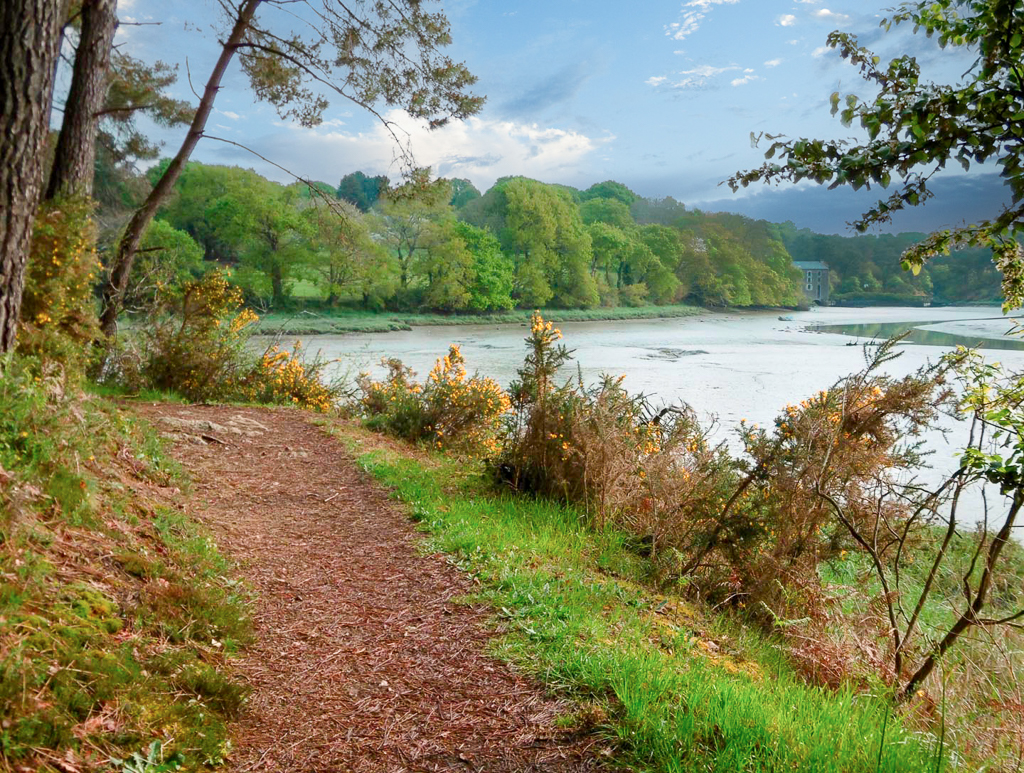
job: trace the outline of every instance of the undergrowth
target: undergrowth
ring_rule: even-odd
[[[225,722],[240,706],[245,690],[231,675],[226,661],[249,636],[245,591],[228,578],[232,572],[207,535],[184,510],[181,471],[162,452],[160,439],[147,427],[99,397],[80,394],[27,359],[7,357],[0,386],[0,554],[0,771],[198,770],[222,763],[229,751]]]
[[[549,688],[577,699],[581,710],[564,722],[605,735],[617,748],[617,760],[641,770],[674,771],[935,771],[953,769],[949,751],[934,735],[915,731],[893,716],[886,691],[814,688],[792,669],[777,643],[678,596],[658,594],[649,582],[655,569],[636,538],[612,527],[594,529],[572,508],[547,500],[496,494],[478,469],[449,459],[404,456],[392,447],[382,450],[370,437],[347,425],[334,428],[352,446],[360,464],[402,500],[430,537],[431,547],[451,554],[460,567],[480,581],[480,597],[498,612],[502,634],[495,645],[497,654],[529,672]]]

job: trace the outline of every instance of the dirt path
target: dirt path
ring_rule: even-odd
[[[537,687],[483,653],[488,637],[485,611],[451,602],[469,590],[467,581],[438,555],[424,556],[416,549],[419,538],[407,519],[358,471],[340,445],[294,412],[222,407],[160,405],[137,408],[177,438],[173,451],[194,477],[194,513],[212,529],[222,550],[240,562],[243,574],[259,594],[255,612],[256,643],[238,663],[241,673],[254,689],[236,735],[230,768],[239,771],[366,772],[403,771],[587,771],[597,769],[586,740],[565,739],[552,722],[563,707],[544,697]]]

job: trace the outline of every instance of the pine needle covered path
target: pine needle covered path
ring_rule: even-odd
[[[544,696],[538,687],[484,653],[489,634],[486,610],[453,601],[471,589],[469,581],[439,555],[424,555],[413,524],[357,468],[339,443],[311,424],[298,411],[209,406],[148,405],[135,408],[174,440],[173,453],[193,476],[193,511],[212,532],[222,550],[237,561],[243,578],[256,592],[254,615],[255,642],[238,661],[238,669],[253,691],[236,730],[229,768],[238,771],[368,772],[413,771],[590,771],[598,767],[588,750],[594,740],[568,738],[553,722],[564,706]]]

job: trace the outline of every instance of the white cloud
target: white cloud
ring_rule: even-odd
[[[695,75],[702,78],[710,78],[722,73],[739,69],[737,66],[716,67],[709,65],[701,65],[697,67],[689,70],[680,71],[680,74],[687,75]]]
[[[736,3],[740,0],[692,0],[684,5],[679,21],[665,25],[665,34],[675,40],[682,40],[697,31],[702,21],[713,6]]]
[[[745,85],[750,83],[763,80],[762,77],[752,74],[747,74],[740,78],[736,78],[731,81],[731,85],[734,87]]]
[[[511,121],[473,117],[430,132],[425,122],[414,119],[401,111],[393,110],[385,114],[385,118],[401,129],[396,132],[401,142],[411,150],[416,164],[431,167],[436,175],[468,178],[483,189],[502,176],[521,175],[547,180],[565,178],[586,168],[585,159],[615,139],[613,135],[590,137],[579,132]],[[279,137],[269,136],[266,141],[275,146],[274,159],[297,172],[308,172],[321,179],[335,179],[357,168],[371,174],[397,175],[395,141],[384,127],[379,124],[369,131],[356,133],[333,130],[298,128],[299,138],[292,133],[284,144]],[[326,160],[311,172],[307,169],[311,156]]]
[[[216,112],[234,121],[240,120],[241,115],[235,112],[216,109]]]
[[[707,11],[712,6],[726,4],[734,4],[740,1],[738,0],[691,0],[691,2],[686,3],[686,7],[694,7],[699,9],[702,11]]]
[[[699,24],[705,15],[694,11],[688,11],[683,13],[680,21],[671,23],[665,26],[665,34],[676,40],[683,40],[699,28]]]
[[[786,14],[779,17],[775,23],[779,26],[786,27],[793,26],[796,22],[796,17],[791,14]]]
[[[812,51],[811,56],[815,58],[819,58],[829,53],[832,49],[828,46],[821,46],[816,48]]]
[[[813,16],[819,19],[836,23],[841,24],[848,22],[851,19],[849,15],[834,12],[826,8],[813,12]]]
[[[734,65],[719,67],[708,65],[700,65],[691,69],[679,71],[677,75],[685,77],[673,80],[666,76],[658,76],[647,79],[646,84],[657,87],[662,86],[676,90],[693,89],[703,87],[711,79],[726,72],[741,70],[738,66]],[[754,72],[751,70],[744,70],[748,73]]]
[[[776,58],[764,62],[764,66],[769,68],[773,68],[779,66],[783,62],[783,58]]]

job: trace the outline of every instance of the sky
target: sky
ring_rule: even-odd
[[[672,197],[694,209],[731,211],[828,233],[852,233],[847,224],[875,201],[878,192],[825,191],[815,185],[753,186],[734,195],[722,182],[736,172],[762,164],[764,148],[752,147],[751,132],[826,138],[858,137],[829,114],[832,92],[872,94],[853,68],[824,44],[830,30],[851,31],[885,59],[905,51],[917,56],[927,77],[951,83],[972,64],[968,52],[940,49],[934,42],[907,29],[884,33],[878,26],[892,0],[694,0],[448,0],[441,4],[451,23],[453,42],[447,53],[480,78],[473,91],[488,98],[479,115],[432,132],[400,111],[384,111],[406,135],[416,161],[441,176],[468,178],[483,192],[502,176],[520,175],[581,188],[613,178],[645,197]],[[322,125],[310,130],[280,119],[272,107],[255,101],[236,62],[226,79],[207,133],[243,144],[299,176],[335,183],[352,171],[400,177],[393,141],[378,120],[351,103],[333,101]],[[217,37],[225,25],[218,4],[210,0],[120,0],[118,43],[139,58],[177,63],[180,77],[174,95],[194,101],[186,75],[199,92],[219,52]],[[939,179],[936,199],[901,216],[888,231],[924,231],[970,222],[995,213],[1008,196],[992,170],[960,171],[958,166]],[[289,175],[239,147],[205,138],[193,153],[193,160],[250,167],[285,183]],[[173,153],[185,131],[148,127]],[[291,23],[279,12],[272,25],[283,30]]]

